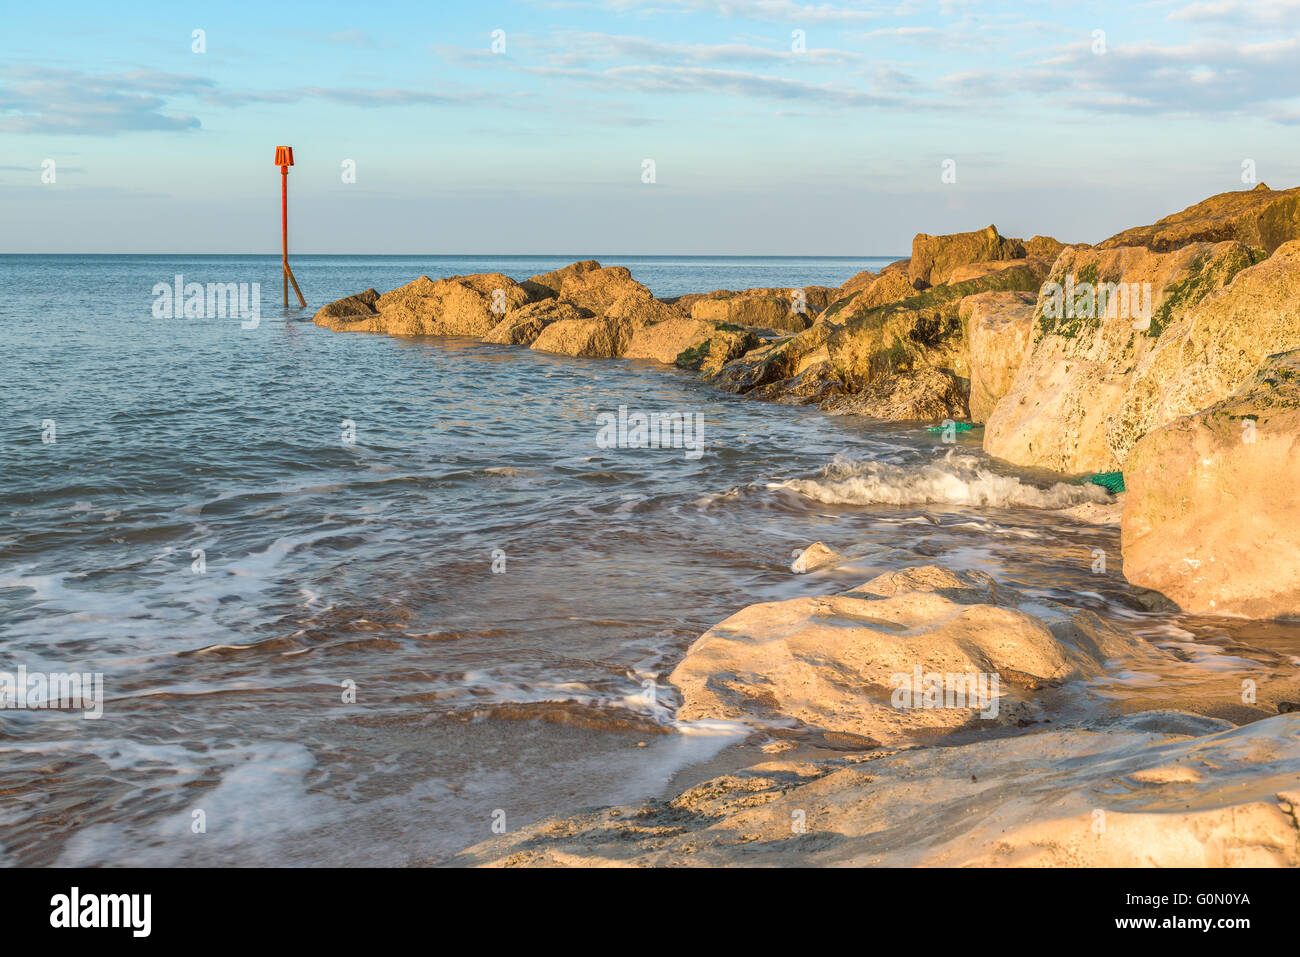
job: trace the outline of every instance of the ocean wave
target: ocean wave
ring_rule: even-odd
[[[871,460],[861,461],[840,455],[815,479],[794,479],[769,486],[790,490],[808,499],[825,504],[859,504],[916,505],[937,504],[1010,508],[1059,509],[1090,502],[1105,503],[1113,500],[1110,493],[1098,486],[1059,482],[1043,489],[1014,476],[998,474],[990,469],[986,461],[975,456],[950,450],[941,458],[920,466],[900,466]]]

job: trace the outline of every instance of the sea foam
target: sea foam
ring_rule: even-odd
[[[940,458],[920,466],[900,466],[872,460],[858,460],[839,455],[817,478],[789,480],[769,487],[789,489],[808,499],[827,504],[872,504],[905,505],[940,504],[1013,508],[1058,509],[1089,502],[1103,503],[1112,501],[1111,494],[1098,486],[1059,482],[1042,489],[1014,476],[998,474],[990,469],[986,460],[951,449]]]

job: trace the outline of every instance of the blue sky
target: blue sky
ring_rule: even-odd
[[[913,233],[974,229],[994,221],[1005,234],[1091,242],[1242,184],[1243,161],[1275,189],[1300,183],[1300,0],[1159,0],[1143,3],[803,2],[799,0],[537,0],[533,2],[421,3],[9,4],[0,53],[0,252],[277,252],[279,175],[272,163],[274,145],[292,144],[298,164],[290,176],[292,248],[300,253],[906,254]],[[355,161],[356,183],[343,183],[343,161]],[[944,160],[955,161],[956,182],[942,182]],[[646,159],[655,161],[655,183],[641,182]],[[55,183],[42,183],[44,161],[54,160]],[[505,52],[491,50],[495,30],[504,31]],[[194,30],[203,30],[206,52],[194,53]]]

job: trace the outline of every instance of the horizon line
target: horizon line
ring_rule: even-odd
[[[894,254],[754,254],[732,253],[626,253],[592,254],[524,253],[421,253],[296,253],[298,257],[324,256],[335,257],[482,258],[567,258],[577,256],[574,262],[599,258],[760,258],[789,259],[875,259],[908,258]],[[250,256],[280,258],[281,253],[218,252],[184,253],[160,252],[0,252],[0,256],[168,256],[175,257],[198,256]]]

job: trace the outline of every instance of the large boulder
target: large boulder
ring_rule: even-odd
[[[930,367],[944,369],[961,379],[969,379],[968,354],[960,317],[960,302],[968,296],[987,291],[1037,291],[1043,274],[1031,264],[1021,263],[971,281],[937,286],[888,304],[860,309],[853,305],[837,313],[828,343],[830,361],[850,392],[861,391],[877,379]]]
[[[1057,259],[1047,283],[1039,291],[1029,355],[1023,361],[1010,388],[988,416],[984,438],[985,451],[1013,463],[1070,473],[1117,470],[1121,465],[1107,439],[1108,430],[1140,362],[1154,348],[1160,335],[1209,295],[1226,285],[1239,271],[1255,263],[1251,251],[1238,242],[1192,244],[1163,255],[1138,246],[1107,249],[1068,246]]]
[[[512,345],[531,345],[546,326],[556,321],[592,318],[592,313],[570,303],[555,299],[544,299],[512,309],[483,338],[485,342]]]
[[[1042,258],[1052,264],[1067,245],[1049,236],[1036,235],[1024,242],[1027,256],[1033,258]]]
[[[862,270],[846,281],[839,288],[840,295],[834,298],[840,298],[857,292],[865,288],[875,281],[877,274],[869,270]]]
[[[1052,684],[1099,675],[1106,659],[1148,660],[1161,655],[1143,641],[1111,628],[1090,612],[1074,612],[1050,622],[1017,608],[1015,595],[981,572],[955,573],[933,565],[886,573],[846,593],[754,604],[711,628],[693,644],[670,678],[683,695],[678,720],[723,719],[788,724],[793,721],[815,732],[848,736],[868,746],[930,738],[962,729],[988,730],[1033,719],[1051,710]],[[923,689],[912,678],[935,675],[982,677],[983,685],[959,704],[944,691],[938,705],[920,699]]]
[[[628,268],[619,266],[611,267],[575,269],[583,263],[565,268],[576,270],[563,276],[559,289],[559,297],[598,315],[635,320],[636,325],[678,317],[679,313],[653,297],[647,287],[633,279]],[[532,281],[536,282],[545,277],[535,277]]]
[[[687,368],[711,371],[757,345],[758,340],[751,332],[734,325],[683,318],[677,318],[642,326],[633,335],[623,357],[650,359]]]
[[[1026,354],[1030,339],[1037,296],[1029,292],[1008,291],[980,293],[963,299],[959,307],[959,316],[965,329],[968,344],[970,377],[969,412],[971,420],[977,423],[985,422],[995,405],[1009,389]]]
[[[929,285],[923,282],[914,282],[903,269],[885,270],[869,283],[855,291],[843,296],[832,303],[818,316],[818,321],[842,322],[849,317],[869,309],[915,296]]]
[[[492,273],[448,278],[435,281],[426,276],[377,297],[370,305],[372,312],[346,312],[330,315],[349,307],[344,300],[318,312],[316,322],[335,330],[385,332],[392,335],[483,336],[492,330],[509,311],[530,302],[529,293],[519,284],[502,274]]]
[[[1149,225],[1128,229],[1102,242],[1097,248],[1108,249],[1126,246],[1142,246],[1158,252],[1166,252],[1194,243],[1216,243],[1231,240],[1271,253],[1286,242],[1300,238],[1300,187],[1275,192],[1261,182],[1251,190],[1233,191],[1215,195]]]
[[[1122,523],[1123,572],[1131,583],[1160,592],[1191,613],[1244,615],[1257,618],[1300,617],[1300,350],[1270,356],[1247,382],[1228,398],[1200,412],[1176,420],[1143,436],[1129,454],[1125,472],[1127,491]]]
[[[1211,294],[1166,327],[1154,348],[1138,361],[1131,382],[1107,428],[1107,440],[1118,461],[1124,462],[1133,444],[1150,430],[1224,399],[1251,377],[1267,354],[1300,348],[1300,239],[1280,246],[1267,260],[1237,273],[1228,285]]]
[[[966,419],[970,416],[966,384],[949,371],[931,367],[893,374],[874,380],[859,391],[850,394],[824,393],[820,396],[823,410],[836,415],[856,414],[887,421],[911,421],[936,422],[948,419]],[[824,375],[834,375],[828,362]]]
[[[631,341],[633,331],[629,324],[623,320],[601,316],[589,318],[563,319],[547,324],[530,346],[531,349],[573,356],[600,358],[615,358],[623,355]]]
[[[373,288],[369,288],[362,292],[348,296],[324,306],[315,313],[314,320],[317,325],[329,327],[334,320],[344,319],[351,321],[366,319],[376,314],[375,303],[381,295]]]
[[[833,327],[824,324],[817,324],[796,335],[752,350],[723,366],[711,379],[714,385],[726,391],[744,394],[763,386],[769,386],[797,376],[809,367],[827,361],[829,356],[826,346]],[[766,398],[774,398],[776,393],[770,393]]]
[[[1044,278],[1049,274],[1054,259],[1034,257],[1027,258],[973,263],[957,267],[950,272],[946,282],[952,284],[978,279],[1015,266],[1028,266],[1034,269]]]
[[[1025,258],[1027,252],[1021,240],[1002,237],[993,224],[982,230],[964,233],[934,236],[922,233],[914,237],[908,272],[913,281],[920,280],[932,285],[948,282],[953,271],[968,264]]]
[[[537,299],[558,297],[561,287],[566,279],[603,269],[596,259],[576,262],[557,270],[533,276],[522,284]]]
[[[812,320],[812,314],[820,310],[804,300],[796,300],[788,290],[753,290],[740,292],[718,291],[694,302],[691,308],[691,317],[695,319],[741,326],[772,329],[777,331],[798,332],[806,328]]]

